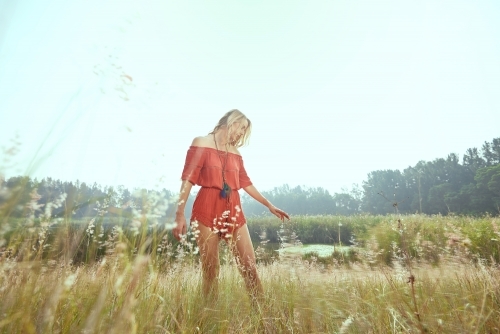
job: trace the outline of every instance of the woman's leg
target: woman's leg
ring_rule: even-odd
[[[244,279],[246,287],[253,299],[259,302],[263,297],[263,289],[257,272],[255,255],[254,250],[247,225],[245,224],[233,232],[232,240],[229,240],[230,247],[237,258],[239,269]]]
[[[197,239],[197,243],[199,248],[202,267],[203,285],[203,292],[206,297],[213,296],[211,297],[216,297],[218,293],[218,277],[220,264],[219,259],[219,236],[213,232],[210,228],[203,225],[204,224],[198,223],[198,229],[200,232]]]

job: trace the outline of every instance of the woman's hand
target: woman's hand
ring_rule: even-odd
[[[280,209],[275,207],[274,205],[270,205],[269,208],[270,212],[276,216],[281,220],[284,221],[284,218],[287,218],[287,220],[290,220],[289,216],[287,213]]]
[[[182,214],[178,214],[180,215],[176,215],[176,217],[175,221],[177,225],[172,231],[174,236],[177,240],[180,240],[180,236],[183,235],[185,235],[187,231],[186,224],[186,219],[184,215]]]
[[[250,185],[248,186],[243,188],[249,195],[259,202],[265,206],[269,208],[270,212],[276,216],[283,221],[285,217],[286,218],[290,221],[289,215],[285,212],[282,210],[277,208],[268,201],[254,186],[255,185]]]

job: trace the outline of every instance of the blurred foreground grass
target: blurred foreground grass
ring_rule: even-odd
[[[185,243],[174,242],[169,233],[170,227],[148,211],[135,212],[132,221],[107,220],[99,213],[87,220],[74,221],[69,217],[54,219],[49,215],[34,217],[28,209],[25,218],[11,218],[4,206],[0,220],[0,333],[496,333],[500,332],[499,230],[497,217],[409,216],[295,216],[289,224],[263,217],[249,219],[249,226],[257,245],[258,267],[265,291],[265,303],[252,307],[236,264],[226,246],[221,244],[220,294],[217,300],[204,300],[200,294],[201,274],[197,250],[189,233]],[[330,257],[320,257],[315,254],[298,255],[266,251],[266,243],[274,238],[283,247],[296,245],[299,241],[312,240],[323,236],[331,244],[350,246],[349,251],[335,252]]]
[[[222,266],[220,281],[220,294],[217,301],[203,301],[200,292],[200,270],[197,263],[188,261],[175,263],[166,270],[158,269],[150,256],[138,255],[132,260],[123,254],[124,248],[93,265],[73,266],[56,261],[2,262],[0,284],[1,312],[0,329],[2,333],[256,333],[417,333],[421,332],[448,333],[497,333],[500,328],[500,288],[498,269],[481,265],[450,263],[436,267],[420,266],[414,270],[417,300],[419,304],[419,321],[412,307],[407,272],[403,267],[392,268],[382,267],[372,270],[360,265],[354,265],[350,269],[340,268],[326,270],[316,263],[299,259],[281,261],[259,266],[266,298],[261,308],[252,308],[236,265],[230,261]]]

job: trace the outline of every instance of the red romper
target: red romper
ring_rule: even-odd
[[[187,152],[185,164],[181,179],[187,180],[193,184],[201,186],[194,202],[190,221],[196,221],[210,228],[221,237],[230,238],[234,229],[243,226],[246,222],[241,206],[240,197],[238,191],[240,189],[252,185],[252,183],[245,170],[241,156],[233,153],[227,153],[227,160],[225,168],[225,176],[226,182],[231,189],[231,193],[228,199],[220,197],[220,193],[223,184],[222,171],[222,167],[226,158],[226,152],[206,147],[191,146]]]

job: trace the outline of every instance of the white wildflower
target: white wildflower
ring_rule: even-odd
[[[339,333],[346,333],[348,329],[353,322],[353,318],[354,317],[350,316],[345,320],[343,321],[341,327],[339,331]]]
[[[76,274],[71,274],[65,279],[64,284],[64,285],[66,289],[70,289],[73,284],[75,283],[76,279]]]

